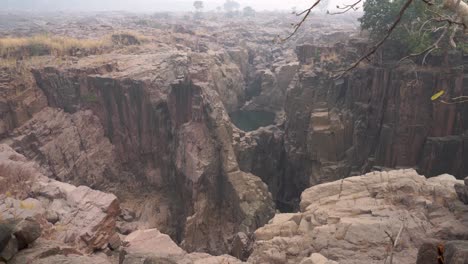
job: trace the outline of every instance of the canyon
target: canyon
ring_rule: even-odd
[[[225,17],[214,13],[198,18],[167,14],[139,15],[105,13],[98,17],[79,14],[65,18],[41,16],[26,18],[4,13],[11,23],[0,28],[0,36],[32,36],[42,31],[79,38],[94,38],[110,34],[118,43],[99,51],[77,50],[66,56],[50,54],[12,61],[5,59],[0,68],[0,165],[0,182],[9,183],[14,171],[27,172],[28,178],[17,184],[29,187],[0,191],[0,218],[27,221],[33,217],[41,226],[42,236],[13,256],[1,256],[8,263],[59,263],[71,253],[70,263],[271,263],[383,263],[390,255],[389,244],[404,226],[401,243],[390,253],[397,263],[416,263],[419,248],[447,242],[446,252],[468,238],[468,192],[466,187],[468,172],[468,104],[450,105],[429,100],[440,89],[452,98],[468,95],[468,55],[461,52],[454,55],[449,68],[440,55],[429,56],[427,67],[403,63],[394,67],[383,67],[369,61],[339,79],[333,72],[351,63],[367,48],[367,39],[352,22],[356,17],[312,17],[290,41],[277,41],[277,37],[287,35],[294,18],[282,13],[260,13],[255,18]],[[14,239],[0,237],[0,246],[8,248]]]

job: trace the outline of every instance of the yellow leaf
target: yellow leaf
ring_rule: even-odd
[[[444,94],[445,92],[446,91],[442,90],[438,92],[431,97],[431,100],[434,101],[436,100]]]
[[[12,195],[10,191],[7,191],[6,193],[6,197],[11,197]]]
[[[29,203],[24,201],[21,201],[20,204],[20,208],[22,209],[31,210],[35,208],[33,207],[35,207],[33,203]]]

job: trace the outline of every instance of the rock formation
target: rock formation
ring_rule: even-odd
[[[23,226],[27,229],[32,225],[23,222],[31,218],[40,223],[49,238],[67,244],[85,252],[89,253],[107,246],[108,242],[115,234],[116,217],[119,215],[120,209],[118,201],[115,195],[93,190],[85,186],[76,187],[72,185],[50,179],[41,174],[35,164],[27,161],[25,157],[17,153],[6,145],[0,145],[0,164],[3,184],[7,185],[8,189],[0,201],[0,212],[3,221],[14,221],[17,230],[21,230]],[[40,236],[29,230],[19,233],[15,231],[16,238],[25,244],[29,244]],[[18,171],[22,174],[14,174]],[[51,219],[50,215],[55,215]]]
[[[14,264],[27,263],[96,263],[100,264],[121,263],[139,263],[143,260],[161,263],[178,263],[185,264],[208,263],[219,264],[227,262],[236,263],[242,262],[231,256],[213,256],[201,253],[187,253],[173,242],[169,236],[161,233],[156,229],[135,231],[124,238],[122,242],[116,231],[116,220],[120,210],[116,196],[91,189],[84,186],[76,187],[72,185],[50,179],[41,174],[35,164],[27,161],[25,157],[17,153],[6,145],[0,145],[0,165],[3,184],[8,183],[10,187],[7,195],[3,194],[0,203],[0,213],[1,217],[0,231],[0,259]],[[25,176],[21,179],[12,179],[15,175],[10,171],[22,171]],[[22,200],[20,191],[25,191],[29,197]],[[114,256],[113,251],[120,251],[120,256]],[[55,215],[53,219],[48,216]]]
[[[265,184],[255,176],[239,170],[231,142],[231,124],[225,110],[237,106],[243,87],[239,69],[222,54],[182,54],[169,48],[165,54],[137,56],[116,55],[104,66],[85,59],[80,64],[62,68],[40,68],[33,71],[38,85],[47,97],[50,106],[63,110],[45,109],[26,124],[16,130],[11,144],[19,151],[44,165],[47,174],[59,179],[79,184],[83,183],[104,190],[109,190],[119,182],[138,190],[139,186],[151,186],[168,194],[172,202],[170,226],[161,226],[190,251],[198,250],[218,253],[229,252],[228,239],[239,231],[249,233],[266,223],[273,213],[273,204]],[[127,180],[123,171],[131,171],[131,178]],[[202,65],[216,65],[222,60],[221,66],[207,68]],[[148,68],[136,67],[144,63]]]
[[[237,259],[228,255],[216,256],[212,256],[202,253],[191,253],[189,254],[176,245],[167,235],[161,233],[156,229],[151,229],[147,230],[138,230],[128,235],[123,242],[124,246],[120,254],[120,258],[119,263],[125,264],[144,263],[150,262],[155,263],[199,264],[208,263],[218,264],[225,263],[231,263],[236,264],[242,262]]]
[[[299,213],[276,214],[269,224],[255,231],[256,240],[253,252],[249,259],[250,263],[299,263],[314,253],[319,253],[332,260],[342,263],[382,263],[393,254],[394,263],[415,263],[418,249],[422,243],[428,240],[468,239],[468,221],[467,217],[468,207],[457,198],[454,186],[458,182],[453,176],[444,175],[428,179],[419,175],[413,170],[395,170],[397,171],[372,172],[362,176],[357,176],[312,187],[303,192],[300,205],[301,209]],[[395,249],[391,246],[398,233],[401,233]]]
[[[34,78],[26,66],[19,64],[16,69],[14,69],[7,67],[0,67],[0,139],[7,137],[9,133],[13,131],[13,129],[21,125],[30,119],[34,114],[38,112],[47,105],[47,100],[43,93],[36,87]]]
[[[450,97],[460,96],[466,93],[467,81],[463,67],[448,68],[438,64],[438,58],[433,58],[433,68],[402,66],[392,69],[379,68],[369,65],[364,65],[337,81],[330,71],[354,57],[356,52],[337,43],[334,47],[306,44],[298,46],[296,51],[301,65],[296,76],[288,90],[285,102],[284,146],[285,156],[273,166],[282,169],[288,179],[286,189],[277,200],[290,201],[298,201],[298,197],[302,191],[309,186],[371,171],[387,168],[410,167],[417,168],[419,172],[429,177],[449,173],[461,178],[468,174],[465,163],[467,151],[465,147],[467,138],[466,105],[449,105],[433,102],[428,98],[439,90],[445,90]],[[272,167],[267,163],[259,163],[256,167]],[[262,172],[258,172],[259,176],[264,177]],[[262,143],[256,140],[257,145]]]
[[[464,179],[464,184],[462,184],[460,183],[455,185],[455,188],[458,196],[460,200],[464,202],[466,204],[468,204],[468,177]]]

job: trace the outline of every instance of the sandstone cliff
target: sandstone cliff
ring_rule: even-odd
[[[340,263],[383,263],[392,253],[392,241],[402,229],[399,242],[393,252],[394,263],[415,263],[419,247],[426,241],[464,239],[468,238],[468,221],[467,217],[468,207],[459,200],[453,187],[458,181],[453,176],[444,175],[428,179],[419,175],[413,170],[397,170],[386,172],[374,172],[361,176],[357,176],[315,186],[304,191],[301,197],[300,212],[296,213],[277,214],[268,224],[255,232],[256,240],[253,252],[249,259],[250,263],[299,263],[313,253],[317,252]]]

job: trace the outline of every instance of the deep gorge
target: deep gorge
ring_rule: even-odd
[[[461,180],[468,175],[468,104],[444,104],[430,99],[437,91],[444,90],[447,97],[453,98],[468,95],[468,55],[460,52],[457,60],[450,61],[445,53],[428,56],[428,66],[383,64],[370,60],[338,79],[334,73],[338,69],[351,64],[367,44],[348,21],[337,18],[332,33],[323,30],[321,18],[310,21],[311,31],[301,31],[291,41],[277,43],[270,41],[289,24],[261,15],[256,23],[244,18],[220,19],[215,23],[208,20],[185,21],[181,17],[176,27],[170,19],[156,17],[144,18],[162,25],[153,27],[130,16],[123,16],[128,23],[156,37],[148,42],[118,46],[99,54],[66,57],[58,61],[54,56],[41,56],[26,69],[13,66],[1,68],[0,83],[2,90],[0,105],[0,142],[26,160],[36,163],[40,174],[57,181],[87,186],[98,191],[115,194],[120,204],[113,214],[106,240],[118,233],[122,239],[142,230],[157,229],[157,237],[169,235],[168,241],[184,254],[205,252],[217,256],[227,254],[252,263],[296,263],[320,248],[335,259],[341,259],[341,253],[328,252],[321,239],[336,239],[345,244],[347,232],[360,235],[376,226],[362,227],[352,216],[384,217],[396,232],[400,224],[379,207],[370,209],[353,208],[362,197],[364,205],[374,200],[390,206],[392,211],[403,210],[428,217],[410,224],[416,226],[432,217],[448,215],[459,220],[463,208],[447,186],[457,180],[444,178],[420,179],[418,173],[429,178],[448,173]],[[126,248],[118,260],[141,257]],[[445,201],[428,200],[431,187]],[[452,212],[442,212],[440,206],[450,204]],[[384,246],[388,237],[378,237],[378,246]],[[387,183],[375,183],[377,177],[388,178]],[[463,224],[455,223],[453,230],[462,230]],[[345,217],[348,207],[357,209]],[[111,16],[110,21],[117,23],[121,18]],[[415,206],[423,203],[427,212]],[[359,243],[350,240],[353,250]],[[103,246],[113,252],[107,241]],[[98,253],[103,248],[91,248]]]

